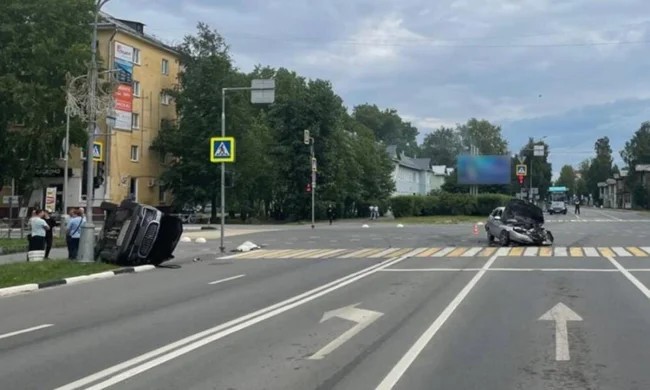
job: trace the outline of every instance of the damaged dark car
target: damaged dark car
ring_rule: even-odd
[[[544,246],[552,245],[554,240],[552,233],[543,227],[544,221],[544,217],[542,209],[531,203],[517,199],[513,199],[504,207],[499,207],[492,211],[488,218],[485,228],[487,233],[487,238],[490,243],[497,241],[503,246],[508,246],[512,244]]]
[[[124,200],[120,205],[104,201],[101,206],[105,213],[105,222],[96,246],[95,257],[104,262],[124,266],[135,266],[149,264],[157,266],[174,258],[173,253],[179,241],[183,231],[182,221],[177,217],[165,214],[156,208],[128,200]]]

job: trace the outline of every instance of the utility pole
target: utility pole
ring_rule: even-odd
[[[95,262],[94,248],[95,244],[95,227],[93,222],[94,190],[93,179],[94,175],[93,164],[93,150],[97,111],[96,91],[98,75],[97,72],[97,39],[98,33],[97,28],[100,10],[109,0],[96,0],[95,5],[93,30],[91,46],[91,60],[89,72],[89,79],[88,113],[89,117],[88,126],[88,140],[86,148],[86,158],[88,165],[88,169],[86,173],[86,221],[83,225],[81,230],[80,249],[80,262]]]
[[[314,229],[315,227],[315,195],[316,179],[317,165],[317,161],[315,157],[314,144],[314,138],[310,136],[310,130],[304,130],[304,143],[310,145],[310,156],[311,178],[311,228]]]
[[[479,149],[473,144],[471,144],[470,147],[470,154],[473,156],[477,156],[479,153]],[[472,185],[470,188],[470,195],[477,196],[478,196],[479,192],[478,187],[477,185]]]

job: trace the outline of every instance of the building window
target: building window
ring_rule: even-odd
[[[136,97],[141,97],[140,82],[136,80],[133,80],[133,96]]]
[[[161,66],[161,70],[162,74],[167,75],[169,74],[169,63],[167,59],[162,59]]]
[[[135,113],[132,113],[132,128],[135,129],[139,129],[140,127],[139,114]]]
[[[163,92],[161,96],[161,103],[164,105],[168,105],[171,103],[172,99],[171,95],[167,94],[168,93]]]
[[[136,145],[132,145],[131,148],[131,152],[130,157],[131,161],[135,161],[133,162],[139,161],[139,147]]]
[[[138,193],[137,188],[137,178],[132,178],[130,179],[129,192],[129,196],[133,201],[137,202],[137,197]]]
[[[140,50],[136,48],[133,48],[133,53],[132,62],[135,64],[139,65],[141,64],[140,59]]]

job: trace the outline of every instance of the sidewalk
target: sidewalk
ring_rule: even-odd
[[[4,255],[0,255],[0,265],[18,262],[26,262],[27,255],[26,251],[21,253],[17,253]],[[67,248],[52,248],[50,255],[50,259],[66,259],[68,255]]]

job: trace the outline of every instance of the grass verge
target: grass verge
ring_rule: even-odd
[[[33,283],[40,283],[70,277],[85,275],[106,271],[118,268],[117,266],[103,263],[79,263],[66,260],[49,260],[40,262],[31,262],[13,263],[0,265],[0,288],[8,287]]]
[[[409,224],[447,224],[470,223],[485,222],[488,217],[476,216],[468,216],[464,215],[452,216],[444,216],[438,215],[436,216],[406,217],[394,219],[396,223]]]
[[[27,252],[28,244],[26,236],[25,238],[0,238],[0,254],[11,254],[16,253]],[[59,248],[66,247],[65,239],[57,236],[53,240],[53,248]]]

